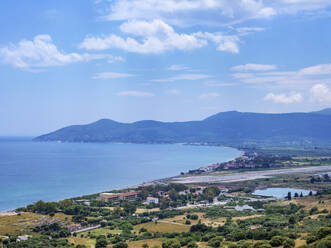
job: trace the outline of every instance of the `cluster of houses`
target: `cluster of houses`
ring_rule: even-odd
[[[121,193],[101,193],[99,196],[99,200],[101,200],[107,202],[111,202],[116,204],[121,202],[122,201],[135,201],[139,199],[141,191],[139,190],[135,190],[137,191],[132,191]],[[168,199],[170,199],[169,192],[161,190],[157,192],[157,197],[149,196],[145,200],[144,204],[159,204],[161,199],[163,198]],[[191,194],[196,196],[201,195],[202,195],[205,189],[209,187],[206,186],[199,186],[195,187],[192,187],[178,192],[179,195],[184,195]],[[221,195],[228,192],[227,188],[221,185],[217,185],[219,186],[209,186],[212,187],[217,187],[220,191],[220,195]]]
[[[217,163],[210,165],[202,167],[195,171],[193,172],[210,172],[220,170],[238,169],[247,168],[245,169],[256,168],[261,168],[264,166],[260,163],[256,163],[255,158],[259,155],[255,153],[253,154],[247,154],[243,155],[236,159],[227,162],[221,163]]]

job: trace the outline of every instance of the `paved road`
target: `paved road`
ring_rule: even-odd
[[[79,233],[83,232],[88,231],[102,227],[100,226],[102,225],[98,225],[94,226],[85,228],[75,231],[71,232],[72,234],[75,233]]]
[[[331,171],[331,166],[316,166],[312,167],[303,167],[299,168],[281,169],[272,170],[258,171],[244,172],[227,175],[213,176],[214,175],[206,176],[201,176],[181,177],[173,178],[172,181],[176,183],[198,183],[205,182],[203,183],[220,182],[229,182],[244,181],[257,179],[264,178],[268,178],[274,175],[284,174],[299,173],[323,172],[327,171]]]

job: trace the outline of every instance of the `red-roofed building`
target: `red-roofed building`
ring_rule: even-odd
[[[136,200],[141,192],[142,191],[128,191],[130,192],[120,193],[101,193],[100,195],[100,199],[104,201],[106,201],[119,202],[120,200],[127,201],[132,201]]]

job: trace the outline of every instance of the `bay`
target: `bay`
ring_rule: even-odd
[[[45,142],[34,142],[29,139],[21,139],[1,138],[0,143],[0,212],[21,207],[39,200],[52,201],[74,197],[142,183],[153,180],[171,176],[217,162],[221,162],[229,160],[240,155],[240,151],[232,148],[222,147],[180,145],[172,144],[125,144],[103,143],[67,143]]]

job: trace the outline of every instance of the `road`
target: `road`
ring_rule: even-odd
[[[94,226],[85,228],[75,231],[71,232],[71,234],[75,233],[79,233],[83,232],[88,231],[99,228],[100,226],[101,228],[101,225],[98,225]]]
[[[264,178],[268,178],[274,175],[284,174],[299,173],[325,172],[331,171],[331,166],[316,166],[312,167],[305,167],[285,169],[268,170],[260,171],[255,171],[235,173],[227,175],[210,175],[202,176],[178,177],[172,179],[172,182],[177,183],[184,183],[182,184],[191,183],[204,183],[227,182],[232,182],[252,180],[257,179]]]

